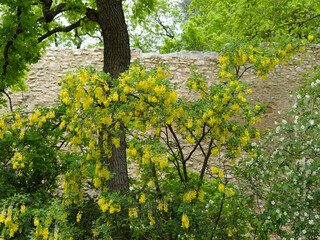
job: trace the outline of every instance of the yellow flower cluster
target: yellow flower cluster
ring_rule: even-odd
[[[129,208],[129,213],[128,213],[130,218],[137,217],[138,215],[137,208]]]
[[[228,237],[232,237],[234,234],[235,232],[236,234],[237,230],[236,228],[232,228],[234,229],[229,229],[228,233]]]
[[[38,122],[40,115],[41,117],[41,112],[38,110],[36,110],[36,112],[32,114],[29,118],[29,125],[31,126]]]
[[[187,203],[191,203],[194,199],[198,198],[200,202],[203,202],[204,200],[204,192],[202,188],[200,188],[199,191],[198,191],[194,189],[189,191],[185,194],[184,193],[183,200],[183,201]]]
[[[80,167],[73,172],[69,172],[64,176],[63,189],[64,187],[65,197],[64,204],[68,205],[72,203],[72,202],[77,203],[83,198],[83,194],[82,183],[86,181],[87,177],[87,169],[85,165],[81,165]]]
[[[47,240],[49,237],[49,228],[47,227],[43,227],[39,226],[39,222],[36,223],[38,224],[37,226],[35,221],[34,224],[36,227],[35,233],[33,234],[35,234],[35,238],[38,239],[41,235],[42,237],[42,239]]]
[[[152,215],[151,211],[148,211],[148,217],[150,221],[150,225],[154,225],[156,223]]]
[[[218,190],[219,192],[227,194],[229,196],[233,196],[235,193],[233,189],[231,188],[225,187],[225,185],[221,183],[220,183],[218,187]]]
[[[98,204],[100,208],[103,212],[105,212],[109,210],[109,213],[112,214],[116,212],[120,212],[121,211],[121,207],[119,203],[114,203],[114,199],[113,201],[112,199],[107,202],[106,201],[104,198],[100,198],[98,201]]]
[[[204,190],[201,188],[198,192],[198,198],[200,202],[204,202]]]
[[[110,179],[110,175],[108,170],[104,167],[102,167],[102,165],[100,161],[97,164],[96,162],[95,175],[96,176],[93,180],[94,184],[96,188],[100,187],[102,183],[102,181],[108,181]]]
[[[146,197],[144,193],[140,196],[139,201],[140,205],[141,204],[145,203],[146,199]]]
[[[183,200],[183,201],[187,203],[191,203],[192,200],[197,198],[197,191],[193,189],[193,190],[188,191],[185,195],[184,193]]]
[[[157,207],[159,211],[169,212],[168,211],[168,204],[165,202],[161,200],[159,200],[158,203],[158,207]]]
[[[0,214],[0,225],[3,223],[9,230],[9,238],[10,238],[14,237],[15,233],[17,233],[19,230],[18,216],[18,212],[13,213],[13,207],[9,205],[8,209],[3,209]]]
[[[12,161],[12,165],[13,169],[17,169],[19,165],[22,169],[23,168],[25,167],[25,163],[23,161],[24,157],[18,152],[17,151],[13,157]]]
[[[188,229],[189,227],[189,218],[184,212],[182,215],[182,223],[181,227],[184,228]]]
[[[246,146],[249,140],[250,140],[250,136],[248,130],[245,130],[244,133],[244,135],[240,137],[240,140],[243,146]]]
[[[82,213],[84,212],[80,211],[77,213],[76,220],[76,222],[80,222],[82,217]]]
[[[224,175],[224,174],[223,170],[216,168],[218,167],[213,167],[212,170],[212,174],[214,175],[218,175],[220,179],[223,179]]]

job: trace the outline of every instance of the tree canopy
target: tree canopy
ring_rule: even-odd
[[[179,5],[171,6],[171,12],[178,10],[179,14],[174,16],[175,22],[180,23],[178,29],[174,27],[168,28],[173,32],[168,36],[161,37],[165,34],[157,34],[158,38],[163,38],[153,49],[158,49],[164,53],[182,50],[215,51],[220,52],[226,43],[230,43],[236,40],[250,40],[257,39],[260,41],[279,41],[280,38],[293,37],[304,38],[310,34],[319,35],[319,26],[320,10],[319,1],[313,0],[308,0],[298,1],[292,0],[286,1],[276,0],[258,1],[244,0],[238,1],[228,0],[224,1],[212,0],[194,0],[192,1],[181,1]],[[141,48],[151,47],[150,43]],[[148,18],[156,19],[153,15]]]

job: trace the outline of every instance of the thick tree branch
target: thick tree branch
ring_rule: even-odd
[[[184,182],[184,179],[181,173],[180,167],[178,159],[175,154],[175,153],[170,144],[168,131],[168,127],[165,127],[165,131],[166,130],[164,133],[166,137],[166,139],[162,138],[164,142],[165,142],[168,147],[170,152],[171,152],[171,155],[173,158],[171,162],[173,163],[178,172],[179,177],[180,177],[181,182],[185,183]]]
[[[205,171],[205,170],[207,167],[209,158],[211,154],[211,148],[214,142],[212,138],[209,144],[208,151],[208,152],[205,157],[201,171],[200,176],[200,180],[202,181],[204,177]]]
[[[93,9],[89,8],[87,8],[86,13],[87,18],[92,21],[96,22],[100,24],[99,16],[97,11]]]
[[[54,29],[50,30],[50,31],[43,35],[38,38],[38,43],[42,42],[44,40],[54,34],[58,32],[69,32],[78,27],[79,27],[82,20],[86,19],[86,17],[83,18],[72,24],[66,27],[58,27]]]
[[[211,128],[210,128],[206,131],[205,132],[205,127],[204,125],[203,133],[199,140],[198,140],[193,148],[190,152],[188,156],[185,158],[185,162],[187,162],[190,158],[191,160],[191,158],[193,154],[196,150],[199,147],[197,146],[201,146],[200,144],[205,137],[211,130]],[[194,137],[193,134],[192,136]]]
[[[4,57],[3,61],[4,61],[2,73],[1,80],[1,89],[4,93],[5,86],[4,85],[4,79],[7,73],[7,68],[9,64],[9,60],[8,62],[9,56],[9,50],[10,48],[13,44],[15,40],[18,36],[20,34],[23,32],[23,28],[21,23],[20,21],[20,17],[22,13],[21,7],[17,7],[17,12],[18,26],[15,34],[10,41],[8,41],[4,48],[4,52],[3,53]]]
[[[9,101],[9,103],[10,111],[13,112],[13,107],[11,98],[9,94],[3,89],[1,89],[0,92],[4,93],[7,97]]]
[[[312,19],[319,18],[320,16],[320,14],[318,14],[316,15],[311,17],[305,20],[296,22],[290,22],[282,25],[281,27],[284,26],[288,25],[292,25],[296,24],[298,25],[302,25],[308,22],[314,20]]]
[[[41,0],[42,8],[43,17],[40,18],[36,21],[39,22],[43,22],[41,21],[48,23],[52,22],[55,17],[59,14],[63,12],[66,5],[65,3],[62,3],[56,6],[51,9],[53,2],[52,0]]]

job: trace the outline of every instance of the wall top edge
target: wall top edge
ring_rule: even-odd
[[[179,52],[170,53],[166,54],[162,54],[153,52],[143,53],[140,49],[134,48],[132,48],[131,51],[132,55],[144,57],[150,57],[154,56],[161,57],[161,56],[168,57],[190,57],[199,58],[204,57],[219,58],[219,53],[215,52],[211,52],[191,51],[183,50]],[[83,49],[85,48],[80,49],[66,48],[48,47],[45,51],[46,53],[53,52],[62,52],[81,53],[99,52],[103,52],[103,47],[101,47],[90,49]]]

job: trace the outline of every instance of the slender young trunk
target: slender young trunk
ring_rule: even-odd
[[[128,69],[130,64],[130,52],[129,37],[122,7],[122,0],[96,0],[97,8],[98,10],[99,22],[102,32],[104,43],[104,66],[103,68],[104,72],[109,73],[112,78],[118,78],[120,74]],[[108,164],[109,170],[114,176],[109,182],[108,187],[111,192],[119,191],[123,193],[127,192],[129,189],[129,184],[127,167],[126,148],[126,142],[124,132],[120,136],[120,147],[118,148],[113,147],[112,152],[112,158],[104,157]],[[123,124],[121,124],[121,130],[124,130]]]

